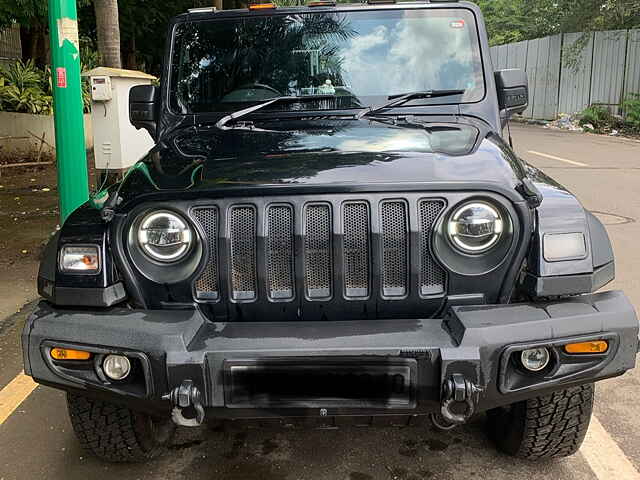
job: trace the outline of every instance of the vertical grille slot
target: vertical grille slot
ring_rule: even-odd
[[[304,274],[306,293],[308,297],[314,299],[327,298],[331,296],[332,274],[332,228],[331,207],[326,204],[310,204],[305,209],[304,227],[305,231],[304,240]]]
[[[293,297],[294,285],[293,257],[294,251],[294,220],[293,208],[289,205],[273,205],[268,207],[267,212],[266,235],[266,246],[267,286],[270,299],[289,299]]]
[[[249,205],[235,206],[230,209],[229,222],[230,243],[231,293],[233,300],[251,300],[256,298],[256,211],[254,207]]]
[[[403,200],[391,200],[381,203],[381,234],[382,260],[382,292],[385,297],[402,297],[407,294],[408,286],[408,228],[407,205]]]
[[[353,298],[369,297],[369,278],[370,244],[369,233],[370,229],[368,205],[364,202],[350,202],[343,205],[343,255],[345,296]]]
[[[420,243],[420,291],[421,295],[436,295],[444,292],[445,271],[435,262],[431,249],[431,238],[434,224],[440,213],[444,207],[444,202],[440,200],[420,200],[419,205]]]
[[[193,216],[200,225],[205,233],[206,245],[208,253],[208,262],[203,272],[195,283],[196,298],[206,300],[216,300],[219,298],[218,257],[219,216],[217,207],[196,208],[193,212]]]

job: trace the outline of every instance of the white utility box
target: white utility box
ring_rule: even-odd
[[[97,170],[121,171],[136,163],[141,157],[151,149],[154,143],[148,132],[143,129],[138,130],[129,122],[129,92],[132,87],[137,85],[150,84],[157,77],[138,71],[99,67],[82,74],[90,79],[90,83],[92,103],[92,128],[94,140],[95,166]]]

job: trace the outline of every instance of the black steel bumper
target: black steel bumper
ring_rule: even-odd
[[[63,389],[84,391],[151,412],[170,410],[169,393],[189,378],[199,391],[206,416],[237,418],[275,416],[424,414],[441,410],[445,396],[459,395],[449,389],[467,381],[475,412],[510,403],[559,388],[617,376],[634,367],[638,345],[638,322],[634,309],[622,292],[615,291],[577,297],[550,303],[452,307],[443,319],[269,323],[211,323],[197,310],[147,311],[119,308],[97,311],[55,309],[42,301],[25,326],[22,338],[26,373],[41,383]],[[129,381],[108,383],[99,373],[101,355],[118,352],[130,356],[135,369]],[[526,373],[517,360],[520,350],[537,345],[547,346],[553,355],[550,367],[538,374]],[[49,354],[52,346],[77,346],[94,352],[92,363],[55,362]],[[606,354],[567,355],[561,346],[582,339],[606,339],[610,345]]]

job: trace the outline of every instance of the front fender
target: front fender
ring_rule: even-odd
[[[522,285],[526,293],[534,297],[541,297],[592,293],[612,281],[615,275],[613,250],[605,227],[593,214],[584,208],[573,194],[547,177],[540,177],[535,184],[544,197],[536,212],[536,226],[534,230],[526,269],[523,276]],[[547,261],[543,253],[545,235],[560,233],[580,233],[584,235],[586,254],[583,258],[560,261]]]
[[[91,207],[87,202],[72,213],[62,227],[49,241],[43,252],[38,275],[38,291],[41,296],[53,304],[59,306],[82,306],[105,307],[112,306],[126,299],[127,295],[124,286],[114,265],[108,240],[108,232],[105,224],[100,217],[100,212]],[[61,272],[58,266],[58,253],[64,245],[94,245],[98,247],[100,254],[101,267],[99,273],[94,275],[76,274]]]

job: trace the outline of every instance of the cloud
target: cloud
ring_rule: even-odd
[[[416,90],[433,89],[469,88],[474,86],[474,81],[480,85],[483,79],[474,77],[474,61],[470,35],[474,30],[468,26],[464,28],[452,28],[450,23],[459,18],[435,17],[404,18],[397,20],[389,20],[383,25],[376,26],[370,33],[353,38],[342,51],[343,59],[344,76],[356,94],[363,96],[385,95]]]

